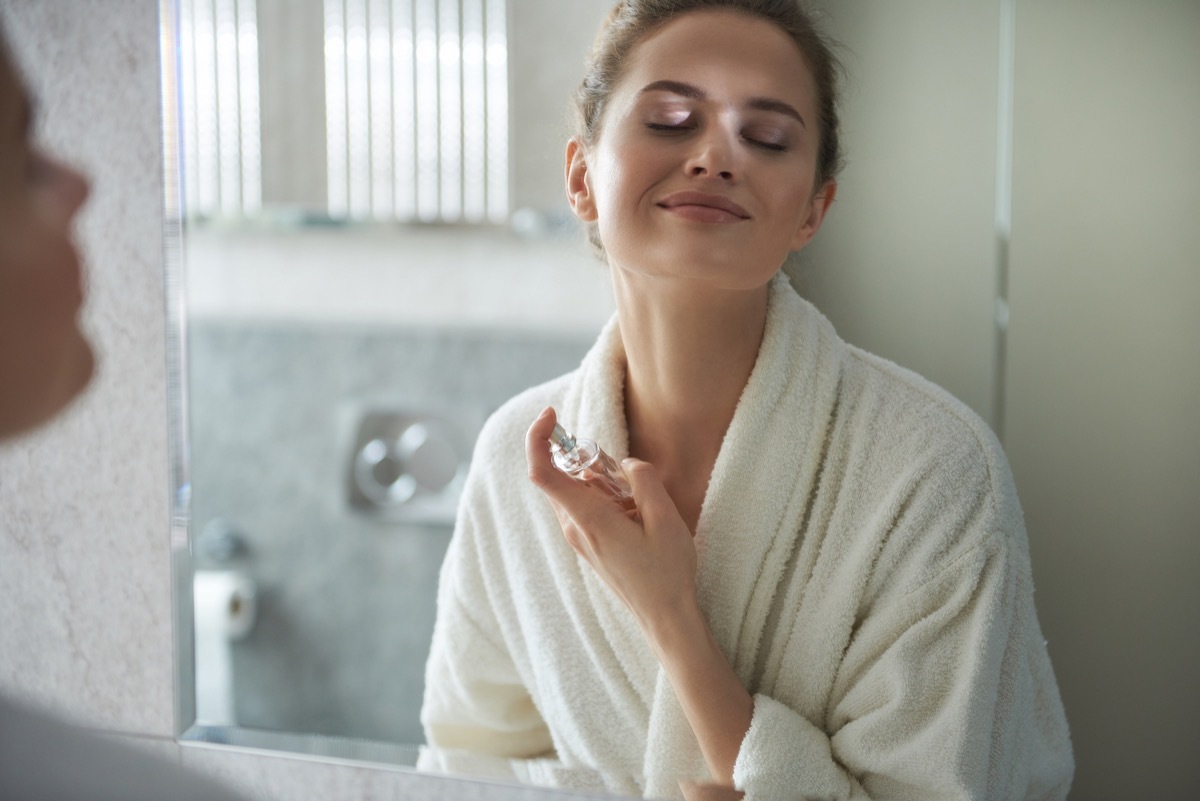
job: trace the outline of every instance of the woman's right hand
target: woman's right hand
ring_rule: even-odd
[[[547,408],[534,422],[527,433],[526,447],[530,478],[546,495],[554,509],[568,543],[594,570],[632,612],[665,671],[692,727],[713,777],[720,783],[731,784],[734,762],[752,719],[754,702],[718,645],[698,602],[696,587],[698,559],[692,535],[651,464],[630,458],[623,463],[642,521],[631,520],[608,495],[559,471],[551,461],[549,438],[555,425],[555,410]]]
[[[633,519],[606,494],[561,472],[553,464],[550,451],[550,437],[557,419],[553,408],[546,408],[527,432],[526,448],[530,480],[546,495],[554,510],[568,544],[581,556],[633,613],[648,633],[682,610],[693,610],[697,606],[695,585],[697,558],[692,535],[651,464],[628,458],[622,465],[630,482],[641,520]]]

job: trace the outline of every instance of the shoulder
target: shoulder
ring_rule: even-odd
[[[977,560],[995,552],[1023,555],[1027,549],[1024,522],[1007,458],[993,431],[983,419],[949,392],[911,371],[853,346],[846,346],[836,426],[847,466],[857,479],[874,488],[876,511],[883,511],[890,522],[880,554],[882,564],[892,558],[920,563],[930,572],[972,554]]]
[[[912,466],[922,466],[953,486],[973,482],[982,483],[980,487],[1004,495],[1010,487],[1011,477],[1004,452],[992,429],[978,414],[949,392],[914,372],[885,359],[847,345],[842,400],[852,420],[872,433],[879,450]]]
[[[462,530],[468,521],[487,530],[504,529],[501,523],[527,519],[531,509],[536,507],[537,490],[528,479],[528,467],[525,450],[525,437],[535,418],[548,406],[561,407],[572,385],[577,370],[525,390],[508,400],[489,416],[477,437],[459,504],[456,529]]]
[[[1008,463],[991,428],[979,415],[950,393],[915,372],[844,341],[827,318],[818,309],[781,282],[777,292],[779,314],[801,321],[790,336],[806,340],[800,344],[818,353],[807,368],[805,392],[813,392],[820,376],[828,376],[829,447],[850,449],[848,467],[865,468],[875,465],[890,475],[907,475],[920,466],[956,485],[977,480],[1003,493],[1007,485]]]
[[[520,475],[524,476],[525,453],[524,446],[526,432],[538,415],[548,406],[561,407],[578,371],[576,370],[525,390],[508,400],[489,416],[482,428],[476,442],[473,458],[472,471],[500,469],[511,470],[514,465],[521,465]]]
[[[529,479],[524,440],[530,424],[546,406],[560,404],[571,385],[573,372],[518,393],[493,412],[482,426],[459,501],[454,531],[442,568],[439,595],[449,593],[467,599],[489,598],[491,607],[521,591],[513,582],[513,577],[540,563],[538,554],[543,542],[559,534],[549,505]]]

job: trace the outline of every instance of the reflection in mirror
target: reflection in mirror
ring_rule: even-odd
[[[417,717],[423,693],[438,576],[471,449],[484,419],[516,392],[574,368],[613,309],[605,272],[592,263],[561,201],[565,102],[582,69],[546,69],[546,64],[578,64],[611,0],[565,3],[555,0],[415,0],[411,2],[194,0],[181,4],[178,30],[186,276],[192,595],[182,604],[195,613],[194,737],[405,762],[425,736]],[[649,718],[623,756],[643,748],[646,763],[597,779],[551,759],[495,764],[451,750],[423,752],[425,768],[641,794],[643,766],[668,796],[684,792],[677,777],[706,770],[695,748],[665,748],[692,736],[645,642],[633,636],[619,651],[625,659],[590,685],[629,683]],[[578,587],[560,605],[590,600],[598,614],[624,615],[601,584]],[[737,669],[765,685],[773,657],[740,654]],[[759,622],[788,644],[779,616],[758,599]],[[990,254],[994,244],[987,226],[970,245]],[[990,308],[969,326],[992,336]],[[728,615],[715,623],[730,638],[742,624]],[[995,178],[995,153],[984,147],[983,174]],[[982,102],[995,107],[994,62]],[[799,713],[789,707],[778,713],[792,726]],[[754,577],[740,582],[757,600]]]
[[[195,694],[181,700],[181,720],[196,720],[187,737],[407,763],[423,738],[418,720],[438,575],[474,438],[487,415],[513,393],[574,367],[613,308],[607,275],[588,252],[562,200],[561,169],[567,102],[577,70],[545,70],[548,61],[578,62],[609,3],[538,0],[180,0],[164,18],[164,69],[179,157],[182,242],[175,261],[186,378],[187,441],[179,441],[181,502],[187,504],[192,597],[178,599],[182,617],[194,610],[194,661],[181,652],[181,673]]]
[[[595,31],[612,0],[418,0],[396,3],[349,0],[180,0],[178,23],[168,32],[178,63],[183,221],[181,298],[186,314],[188,445],[189,528],[193,594],[179,603],[194,614],[194,687],[191,738],[411,764],[424,735],[418,719],[434,615],[435,590],[467,459],[484,418],[518,391],[574,368],[613,309],[607,274],[589,255],[563,201],[562,162],[567,105]],[[511,777],[511,766],[444,752],[439,771]],[[563,786],[597,786],[558,765],[528,763],[526,779]],[[605,780],[608,789],[635,792],[639,787]]]
[[[1195,4],[1084,3],[1024,4],[1014,22],[1015,0],[982,3],[819,2],[845,44],[850,80],[844,118],[849,157],[836,208],[809,252],[804,289],[845,338],[934,379],[999,427],[1014,461],[1030,527],[1040,606],[1066,698],[1081,769],[1074,786],[1083,796],[1135,797],[1153,773],[1165,797],[1192,797],[1193,777],[1164,742],[1185,743],[1193,722],[1178,701],[1195,648],[1166,629],[1156,646],[1132,620],[1166,620],[1195,605],[1179,566],[1193,564],[1194,497],[1169,477],[1194,475],[1196,374],[1187,344],[1196,341],[1185,253],[1194,253],[1196,104],[1189,76],[1196,74]],[[264,183],[302,183],[262,206],[254,221],[187,218],[187,240],[170,239],[169,307],[180,320],[182,256],[212,268],[186,299],[198,327],[240,324],[250,330],[440,330],[448,306],[456,324],[479,332],[521,318],[521,330],[568,331],[566,309],[593,296],[576,288],[547,300],[545,294],[590,273],[568,269],[579,251],[545,236],[516,274],[540,276],[535,289],[486,304],[510,280],[508,254],[483,227],[422,225],[329,225],[326,164],[314,170],[271,133],[271,94],[259,96]],[[339,504],[361,505],[370,494],[351,484],[350,450],[366,445],[363,470],[391,492],[405,453],[427,453],[432,474],[446,479],[448,445],[392,427],[376,411],[336,413],[350,446],[305,449],[336,462],[320,480],[292,477],[296,492],[267,486],[293,466],[283,438],[306,439],[328,425],[329,413],[302,414],[294,406],[329,379],[323,363],[320,376],[284,391],[285,405],[253,413],[267,422],[294,414],[288,430],[245,431],[218,414],[204,477],[197,476],[197,503],[223,472],[237,473],[242,506],[214,503],[188,534],[182,513],[173,518],[178,568],[179,721],[192,737],[380,760],[410,760],[403,747],[314,734],[310,719],[287,734],[264,716],[236,726],[195,727],[191,545],[205,570],[232,564],[252,577],[262,560],[251,516],[268,526],[277,510],[309,509],[332,520]],[[561,209],[559,100],[566,97],[594,24],[563,23],[584,0],[509,0],[509,230],[555,232]],[[344,664],[308,627],[309,613],[279,609],[279,598],[300,596],[320,613],[325,596],[292,591],[284,568],[254,583],[253,610],[241,594],[233,610],[254,622],[227,646],[233,667],[263,634],[265,618],[294,639],[290,655],[329,678],[317,694],[334,696]],[[324,63],[324,4],[259,25],[260,82],[270,70],[272,35],[317,43],[312,62]],[[247,393],[262,377],[309,370],[308,353],[287,363],[265,346],[260,364],[226,373],[225,398]],[[283,97],[309,133],[323,131],[324,77],[292,82]],[[323,520],[323,540],[293,521],[293,551],[336,556],[352,528]],[[189,459],[181,421],[189,395],[176,393],[173,407],[177,512],[186,511]],[[210,4],[215,29],[238,32],[237,19],[264,19],[280,4],[223,2]],[[169,16],[164,51],[167,99],[177,98],[178,29]],[[1113,183],[1102,166],[1124,152],[1138,153],[1138,181]],[[393,602],[382,615],[359,614],[381,626],[370,645],[382,648],[404,624]],[[1129,428],[1130,410],[1144,408],[1146,386],[1154,387],[1155,425]],[[1131,508],[1158,533],[1153,549],[1127,534]],[[391,543],[401,526],[382,511],[369,546]],[[1132,566],[1151,592],[1125,591],[1117,601],[1095,588],[1128,584]],[[255,705],[233,670],[233,720]],[[295,573],[332,584],[334,566],[309,563]],[[1140,686],[1121,681],[1155,664],[1174,667]],[[1005,260],[1014,230],[1011,330]],[[267,456],[250,471],[239,466],[238,449]],[[1118,669],[1096,673],[1094,656],[1102,651]],[[997,61],[1016,89],[997,92]],[[384,686],[362,688],[365,698],[394,690],[390,674]],[[530,239],[504,239],[524,260]],[[381,249],[395,257],[386,269],[373,269]],[[368,286],[352,303],[339,289]],[[460,258],[436,258],[441,247],[459,248]],[[167,146],[180,139],[168,114]],[[463,260],[489,264],[488,271],[468,271]],[[534,251],[555,253],[553,270]],[[198,4],[167,1],[164,12]],[[427,258],[431,270],[404,269]]]
[[[607,277],[586,252],[564,206],[561,173],[566,107],[592,36],[612,0],[410,0],[181,0],[167,39],[176,66],[182,151],[184,304],[186,312],[189,510],[194,593],[179,604],[195,613],[192,736],[262,746],[407,762],[424,738],[418,719],[438,574],[467,457],[483,419],[512,394],[573,368],[612,309]],[[472,760],[448,759],[444,771],[477,770]]]

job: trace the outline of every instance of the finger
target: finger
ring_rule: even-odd
[[[536,486],[549,494],[554,487],[561,486],[562,481],[573,481],[554,466],[551,456],[550,438],[557,421],[555,410],[551,407],[547,407],[538,416],[527,431],[525,445],[530,480]]]
[[[618,514],[620,510],[609,498],[595,488],[570,477],[554,466],[550,453],[550,437],[557,421],[554,408],[548,407],[535,420],[527,432],[525,445],[530,479],[553,503],[560,520],[569,519],[585,532],[589,530],[594,522],[602,524],[607,518]]]
[[[677,508],[660,479],[655,468],[650,463],[634,458],[628,458],[622,461],[622,467],[629,481],[637,507],[646,526],[655,526],[665,523],[685,525]]]
[[[563,537],[571,549],[580,557],[594,567],[597,563],[596,556],[596,539],[588,534],[588,532],[569,519],[561,522],[561,526]]]
[[[588,532],[588,530],[577,522],[568,509],[547,496],[548,501],[555,515],[565,540],[572,550],[595,567],[595,551],[596,541]]]

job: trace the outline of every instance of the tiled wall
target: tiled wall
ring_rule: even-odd
[[[576,367],[594,337],[590,333],[555,337],[516,332],[274,322],[193,320],[189,329],[191,462],[190,477],[194,532],[219,519],[238,532],[243,548],[223,563],[199,550],[199,568],[235,570],[251,578],[257,587],[257,622],[246,636],[232,642],[235,712],[242,726],[409,743],[423,741],[418,719],[440,565],[449,540],[454,504],[445,504],[441,520],[407,516],[419,503],[400,506],[391,515],[354,502],[352,468],[361,420],[382,411],[443,421],[461,436],[458,443],[464,466],[483,418],[516,392]]]
[[[23,440],[0,447],[0,691],[42,703],[110,735],[143,745],[181,763],[225,777],[257,798],[274,800],[335,798],[530,799],[546,797],[534,789],[496,786],[358,765],[326,763],[176,744],[168,503],[157,1],[153,0],[0,0],[5,35],[36,96],[43,140],[92,175],[93,200],[81,221],[80,238],[89,271],[86,323],[99,356],[98,374],[85,396],[56,424]]]

